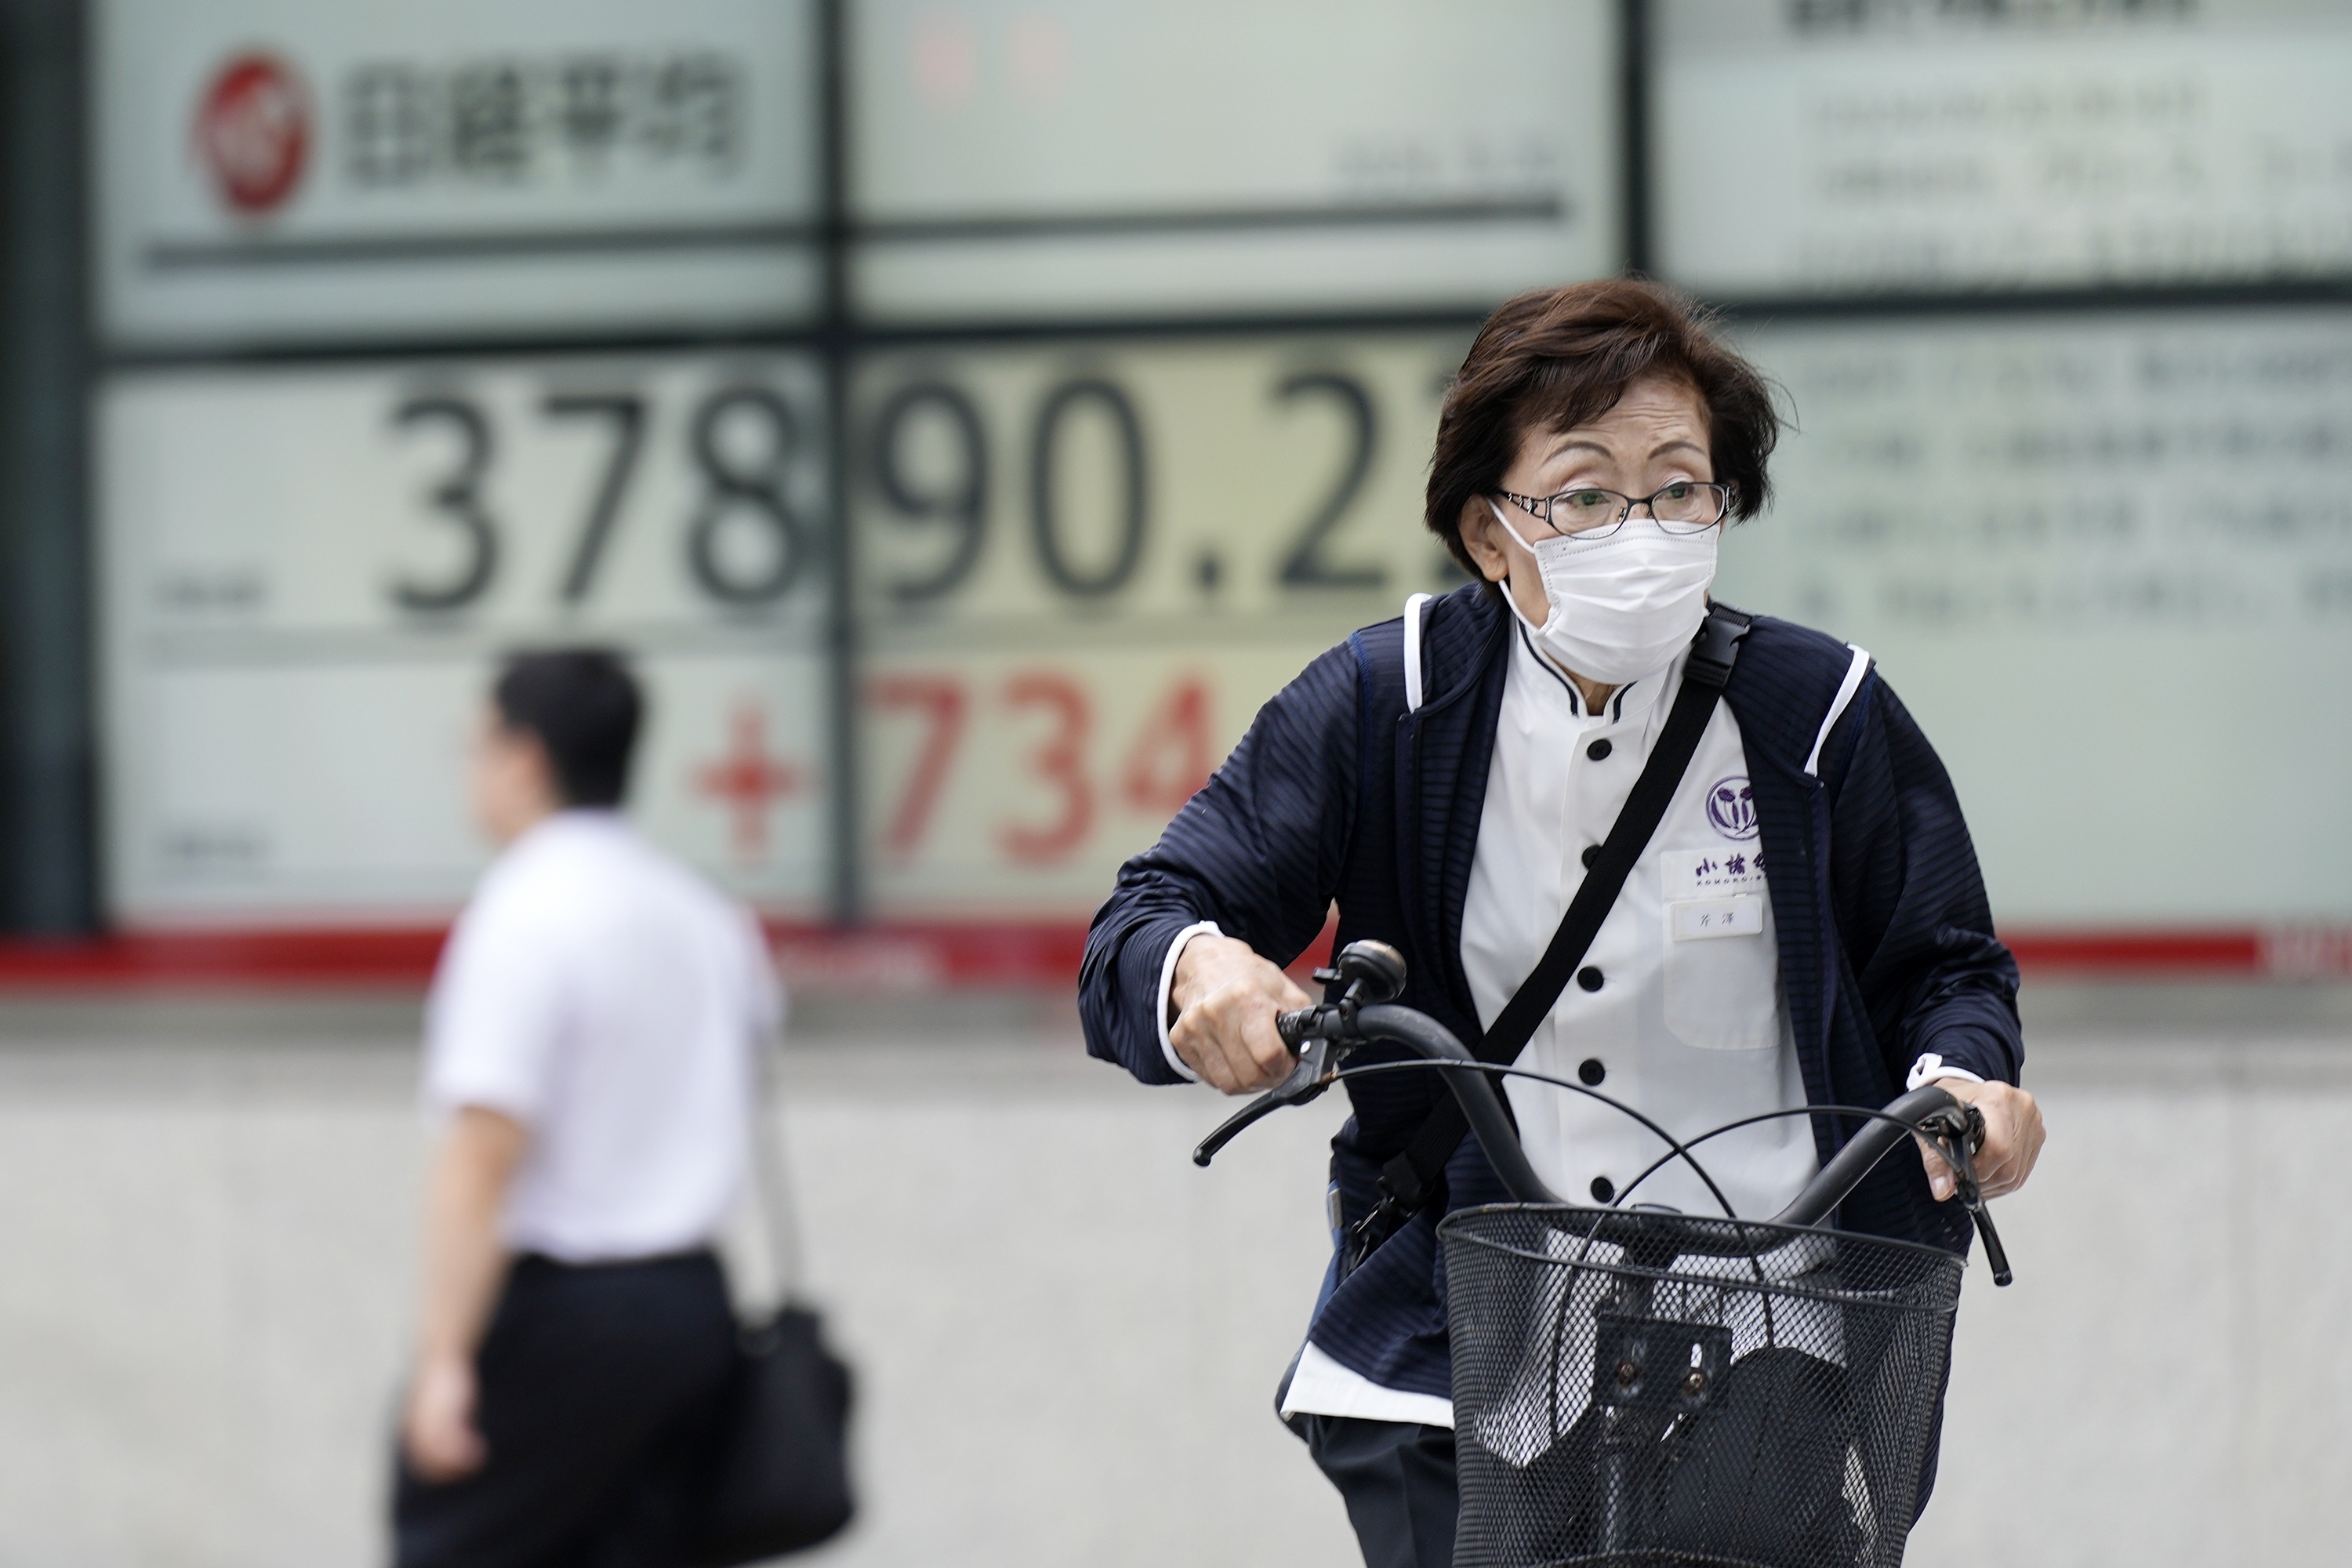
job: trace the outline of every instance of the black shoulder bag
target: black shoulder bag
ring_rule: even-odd
[[[1554,1005],[1584,955],[1671,803],[1707,725],[1754,617],[1719,604],[1711,605],[1685,663],[1683,681],[1656,745],[1540,960],[1473,1049],[1479,1061],[1501,1066],[1512,1063]],[[1468,1128],[1453,1097],[1442,1095],[1401,1152],[1385,1163],[1379,1184],[1382,1199],[1350,1232],[1341,1268],[1348,1273],[1440,1194],[1445,1165]]]
[[[688,1531],[685,1560],[696,1568],[731,1568],[812,1547],[837,1534],[852,1518],[854,1503],[847,1470],[847,1423],[852,1399],[851,1370],[824,1345],[821,1317],[797,1295],[801,1276],[796,1224],[768,1121],[767,1096],[761,1092],[753,1111],[751,1185],[765,1226],[772,1271],[781,1277],[784,1293],[772,1315],[740,1327],[736,1363],[724,1415],[705,1461]]]

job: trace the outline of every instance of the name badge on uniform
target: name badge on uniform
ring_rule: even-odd
[[[1724,937],[1761,935],[1763,929],[1763,899],[1754,895],[1732,895],[1670,903],[1669,908],[1672,938],[1677,942]]]
[[[1742,841],[1697,849],[1666,849],[1659,854],[1667,940],[1662,944],[1666,1027],[1685,1046],[1708,1050],[1768,1050],[1779,1044],[1778,949],[1770,940],[1769,889],[1762,854],[1757,846]]]

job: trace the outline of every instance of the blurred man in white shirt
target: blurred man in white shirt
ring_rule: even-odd
[[[444,951],[428,1008],[425,1098],[440,1128],[425,1191],[422,1294],[412,1380],[403,1407],[394,1527],[399,1565],[654,1564],[675,1563],[698,1452],[723,1401],[732,1363],[733,1321],[712,1243],[744,1177],[756,1047],[780,1023],[781,998],[760,931],[751,913],[638,838],[619,813],[643,703],[634,679],[612,655],[581,649],[524,656],[508,664],[482,721],[471,777],[479,825],[501,848]]]

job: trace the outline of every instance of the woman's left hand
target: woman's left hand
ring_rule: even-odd
[[[2021,1188],[2033,1168],[2045,1138],[2042,1115],[2032,1093],[2007,1083],[1943,1079],[1937,1086],[1978,1109],[1984,1118],[1985,1133],[1981,1148],[1971,1161],[1983,1196],[1989,1200]],[[1923,1159],[1934,1197],[1939,1202],[1951,1198],[1958,1188],[1955,1175],[1943,1158],[1923,1141]]]

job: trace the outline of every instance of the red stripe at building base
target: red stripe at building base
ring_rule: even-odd
[[[420,986],[428,980],[446,933],[443,926],[356,929],[256,929],[127,932],[76,941],[0,940],[0,993],[132,988],[348,989]],[[878,992],[913,993],[989,987],[1066,989],[1076,985],[1086,938],[1085,925],[1065,920],[896,923],[850,929],[774,921],[768,928],[787,981],[795,987],[837,994]],[[2352,975],[2352,925],[2282,925],[2273,927],[2119,930],[2029,928],[2002,932],[2025,972],[2037,975],[2146,980],[2210,977],[2311,979]],[[1328,926],[1294,969],[1300,976],[1328,954]]]
[[[2352,927],[2313,924],[2196,930],[2016,930],[2000,933],[2025,972],[2037,974],[2146,979],[2224,977],[2305,980],[2352,975]]]

